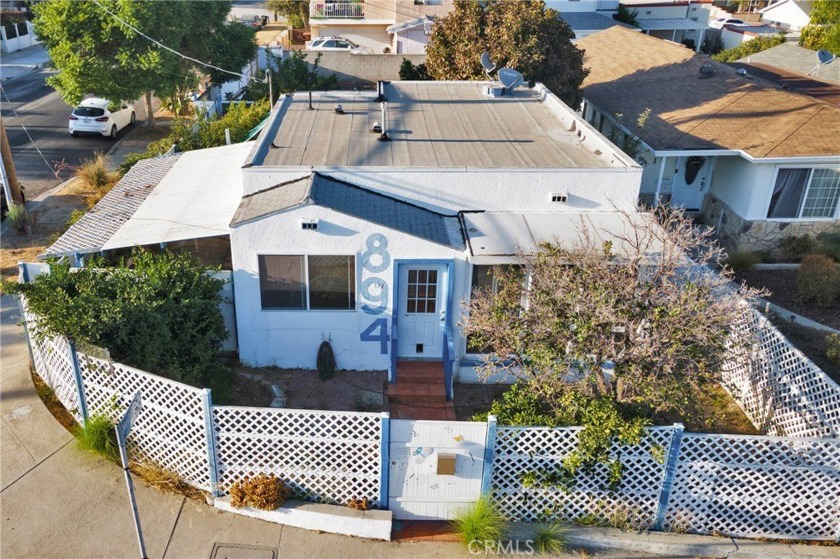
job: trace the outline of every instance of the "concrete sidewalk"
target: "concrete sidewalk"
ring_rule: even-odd
[[[0,300],[0,480],[0,552],[1,558],[120,558],[137,556],[137,547],[122,474],[117,465],[76,450],[71,437],[43,405],[32,384],[28,369],[28,351],[23,334],[17,300],[5,295]],[[213,559],[299,557],[348,559],[360,557],[383,558],[472,557],[459,542],[379,542],[285,527],[221,511],[179,495],[165,494],[136,482],[139,509],[149,557]],[[569,530],[569,543],[577,549],[595,550],[584,555],[574,551],[561,557],[637,558],[654,556],[683,557],[773,558],[794,559],[840,557],[840,548],[790,545],[663,533],[636,533],[607,529],[574,527]],[[532,526],[519,524],[513,538],[530,539]]]
[[[0,60],[0,78],[4,81],[12,79],[28,74],[34,70],[42,67],[50,61],[47,51],[40,45],[35,45],[22,50],[10,53],[2,53]]]

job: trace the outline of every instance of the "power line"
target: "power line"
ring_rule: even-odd
[[[234,72],[199,60],[181,53],[176,50],[169,47],[144,33],[112,12],[97,0],[92,1],[119,22],[127,27],[139,35],[162,48],[184,59],[200,65],[249,80],[258,81],[257,78],[251,77],[238,72]]]
[[[24,125],[22,120],[16,111],[5,89],[0,85],[0,91],[6,99],[20,126],[25,132],[31,143],[55,177],[60,178],[59,174],[51,164],[47,160]]]

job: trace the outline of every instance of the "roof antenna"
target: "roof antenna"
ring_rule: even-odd
[[[377,102],[383,102],[388,101],[384,94],[385,85],[391,82],[379,80],[377,83],[377,96],[375,100]]]
[[[314,110],[313,106],[312,105],[312,93],[311,88],[308,92],[308,109],[310,110]]]

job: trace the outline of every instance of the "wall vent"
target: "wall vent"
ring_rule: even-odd
[[[304,230],[317,230],[318,228],[318,221],[316,220],[305,220],[301,222],[301,228]]]
[[[565,193],[552,193],[551,196],[551,202],[554,203],[566,203],[568,199],[568,195]]]

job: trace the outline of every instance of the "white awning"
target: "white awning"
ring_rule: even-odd
[[[642,213],[627,214],[622,212],[560,213],[470,212],[462,214],[473,263],[499,263],[511,261],[514,256],[520,253],[526,254],[535,252],[540,244],[551,243],[571,247],[578,243],[584,228],[596,242],[612,241],[614,254],[628,253],[622,238],[632,238],[633,230],[639,225],[651,219],[650,214]],[[654,243],[650,248],[651,257],[662,248],[660,243]]]
[[[709,25],[688,19],[681,19],[642,19],[638,20],[638,27],[645,31],[660,30],[703,30],[708,28]]]
[[[164,243],[230,234],[229,224],[242,198],[242,166],[253,145],[250,141],[226,146],[185,152],[136,211],[103,246],[103,250]]]

